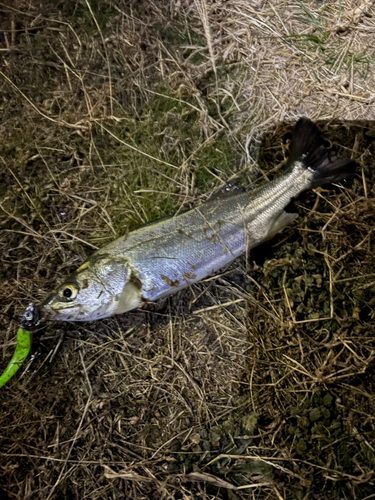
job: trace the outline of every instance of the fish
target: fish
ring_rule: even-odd
[[[317,126],[304,116],[296,124],[292,134],[289,157],[284,170],[278,177],[251,191],[234,190],[222,196],[217,196],[183,213],[145,225],[119,238],[97,250],[38,306],[32,305],[22,317],[28,326],[37,325],[40,320],[71,321],[93,321],[124,313],[173,294],[215,273],[241,255],[273,237],[295,219],[297,215],[286,210],[291,201],[303,192],[326,184],[335,183],[355,175],[356,165],[352,160],[330,156]]]

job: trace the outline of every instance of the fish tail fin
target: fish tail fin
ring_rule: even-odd
[[[314,179],[309,187],[311,189],[322,185],[340,181],[355,175],[356,165],[354,161],[343,158],[331,157],[330,156],[325,146],[320,132],[316,125],[307,118],[302,116],[297,123],[294,129],[290,146],[290,153],[287,165],[290,167],[296,162],[301,162],[308,169],[314,171]]]

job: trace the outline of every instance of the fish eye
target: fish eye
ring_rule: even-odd
[[[60,297],[64,299],[68,302],[73,300],[77,295],[78,293],[78,289],[76,285],[72,284],[64,284],[60,289],[59,293]]]
[[[33,318],[33,313],[30,311],[29,311],[25,313],[25,318],[27,321],[31,321]]]

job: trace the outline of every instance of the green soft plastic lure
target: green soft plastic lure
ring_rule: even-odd
[[[27,357],[30,351],[31,347],[31,332],[22,328],[19,328],[17,332],[17,343],[15,351],[8,365],[0,377],[0,388],[10,380],[15,373],[16,373]]]

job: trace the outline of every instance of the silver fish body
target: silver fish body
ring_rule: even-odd
[[[121,237],[97,251],[53,293],[39,306],[38,315],[46,319],[72,321],[90,321],[126,312],[143,304],[169,295],[213,274],[242,254],[272,237],[297,216],[284,211],[291,200],[304,191],[328,182],[337,181],[355,174],[355,163],[339,158],[330,158],[323,145],[317,128],[308,119],[301,119],[296,126],[292,139],[290,157],[286,171],[279,177],[251,192],[237,192],[222,198],[218,197],[182,214],[150,224]]]
[[[127,259],[134,273],[141,283],[141,295],[143,300],[154,301],[184,288],[213,274],[249,249],[258,245],[282,229],[289,222],[295,218],[296,214],[288,214],[282,209],[296,196],[310,185],[313,174],[297,164],[292,171],[284,175],[251,193],[242,192],[209,201],[187,212],[142,228],[131,233],[126,237],[120,238],[98,251],[96,255],[119,256]]]

